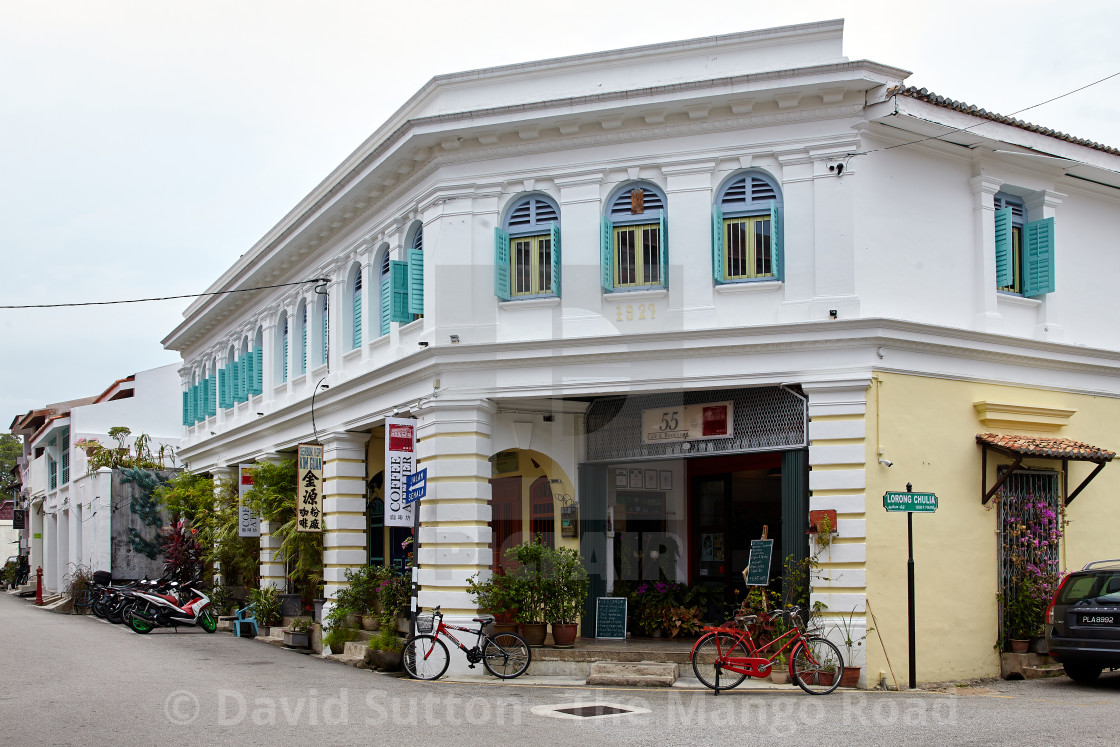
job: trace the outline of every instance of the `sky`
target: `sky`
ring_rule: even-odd
[[[817,1],[762,3],[745,0],[647,0],[640,4],[591,0],[392,3],[345,0],[196,0],[187,4],[145,0],[0,0],[0,271],[4,277],[0,305],[110,300],[202,292],[432,76],[489,66],[844,17],[844,55],[912,70],[908,83],[1006,115],[1120,71],[1120,4],[1116,0],[944,2]],[[188,299],[137,304],[40,310],[0,310],[0,424],[43,404],[98,394],[119,377],[180,360],[159,343],[181,320]],[[1120,147],[1120,77],[1019,115],[1025,120]]]

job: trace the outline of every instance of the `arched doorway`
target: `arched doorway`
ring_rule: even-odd
[[[542,542],[550,547],[566,546],[579,550],[577,507],[571,497],[575,492],[567,476],[551,458],[538,452],[518,449],[500,452],[491,457],[492,471],[491,484],[491,548],[493,555],[491,566],[496,572],[502,569],[507,550],[540,534]],[[568,503],[557,506],[561,499],[566,499]],[[569,529],[563,531],[561,519]]]

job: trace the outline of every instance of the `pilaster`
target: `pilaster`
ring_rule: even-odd
[[[328,601],[334,600],[340,587],[346,585],[345,570],[364,566],[367,559],[365,481],[368,433],[331,432],[321,438],[324,448],[324,480],[323,495],[324,531],[323,538],[325,597]]]
[[[260,586],[262,589],[270,586],[279,589],[281,593],[286,592],[287,588],[287,575],[284,561],[278,557],[281,543],[280,539],[275,536],[276,524],[272,522],[261,520],[261,535],[259,539]],[[269,452],[256,457],[256,462],[267,462],[278,465],[284,457],[276,452]]]

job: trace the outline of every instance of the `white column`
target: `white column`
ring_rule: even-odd
[[[1057,293],[1051,293],[1038,297],[1042,300],[1036,324],[1036,338],[1048,340],[1061,340],[1064,336],[1059,310],[1061,295]],[[1050,190],[1043,190],[1034,194],[1025,201],[1028,221],[1033,221],[1056,217],[1057,209],[1066,195]],[[1056,264],[1060,262],[1062,255],[1062,246],[1060,232],[1061,221],[1055,220],[1055,232]]]
[[[260,588],[274,587],[281,593],[287,593],[287,577],[285,564],[278,556],[281,543],[279,538],[274,535],[276,527],[273,522],[261,520],[261,535],[259,539],[259,584]],[[279,454],[271,452],[257,456],[256,462],[269,462],[276,465],[284,458]]]
[[[227,489],[231,484],[235,496],[238,487],[235,478],[236,468],[217,466],[210,469],[210,472],[213,483],[213,490],[216,502],[218,501],[223,490]],[[222,569],[219,562],[215,562],[213,569],[215,580],[215,585],[225,585],[230,581],[222,576]]]
[[[993,324],[999,317],[997,302],[995,255],[994,197],[1004,182],[989,176],[981,175],[972,178],[969,183],[973,194],[974,240],[977,248],[973,274],[976,285],[974,292],[976,296],[976,323],[979,330],[991,330]]]
[[[346,585],[345,570],[365,566],[367,558],[365,484],[366,446],[371,434],[365,433],[333,432],[320,437],[324,447],[324,473],[323,506],[324,533],[323,537],[325,597],[324,616],[328,613],[339,588]]]
[[[668,222],[668,283],[671,308],[711,308],[713,304],[713,285],[711,264],[712,188],[712,173],[716,165],[713,161],[662,166],[662,171],[666,177],[666,196],[673,219]]]
[[[492,562],[490,486],[492,443],[492,425],[495,409],[492,403],[483,399],[432,401],[418,409],[418,465],[428,470],[427,496],[421,501],[418,558],[420,565],[419,581],[421,585],[419,604],[426,609],[441,604],[445,612],[470,618],[478,611],[466,590],[467,579],[479,573],[487,577]]]

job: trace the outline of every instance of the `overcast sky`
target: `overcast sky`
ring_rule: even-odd
[[[189,3],[107,0],[0,0],[0,255],[4,282],[0,304],[29,304],[171,295],[203,291],[427,80],[437,74],[580,53],[845,17],[844,55],[910,69],[909,83],[1001,113],[1010,113],[1120,71],[1120,4],[1114,0],[943,2],[686,0],[518,2],[415,2],[195,0]],[[121,376],[179,360],[159,342],[181,319],[186,300],[108,307],[0,312],[0,423],[42,404],[96,394]],[[1026,120],[1120,147],[1120,77],[1022,115]]]

